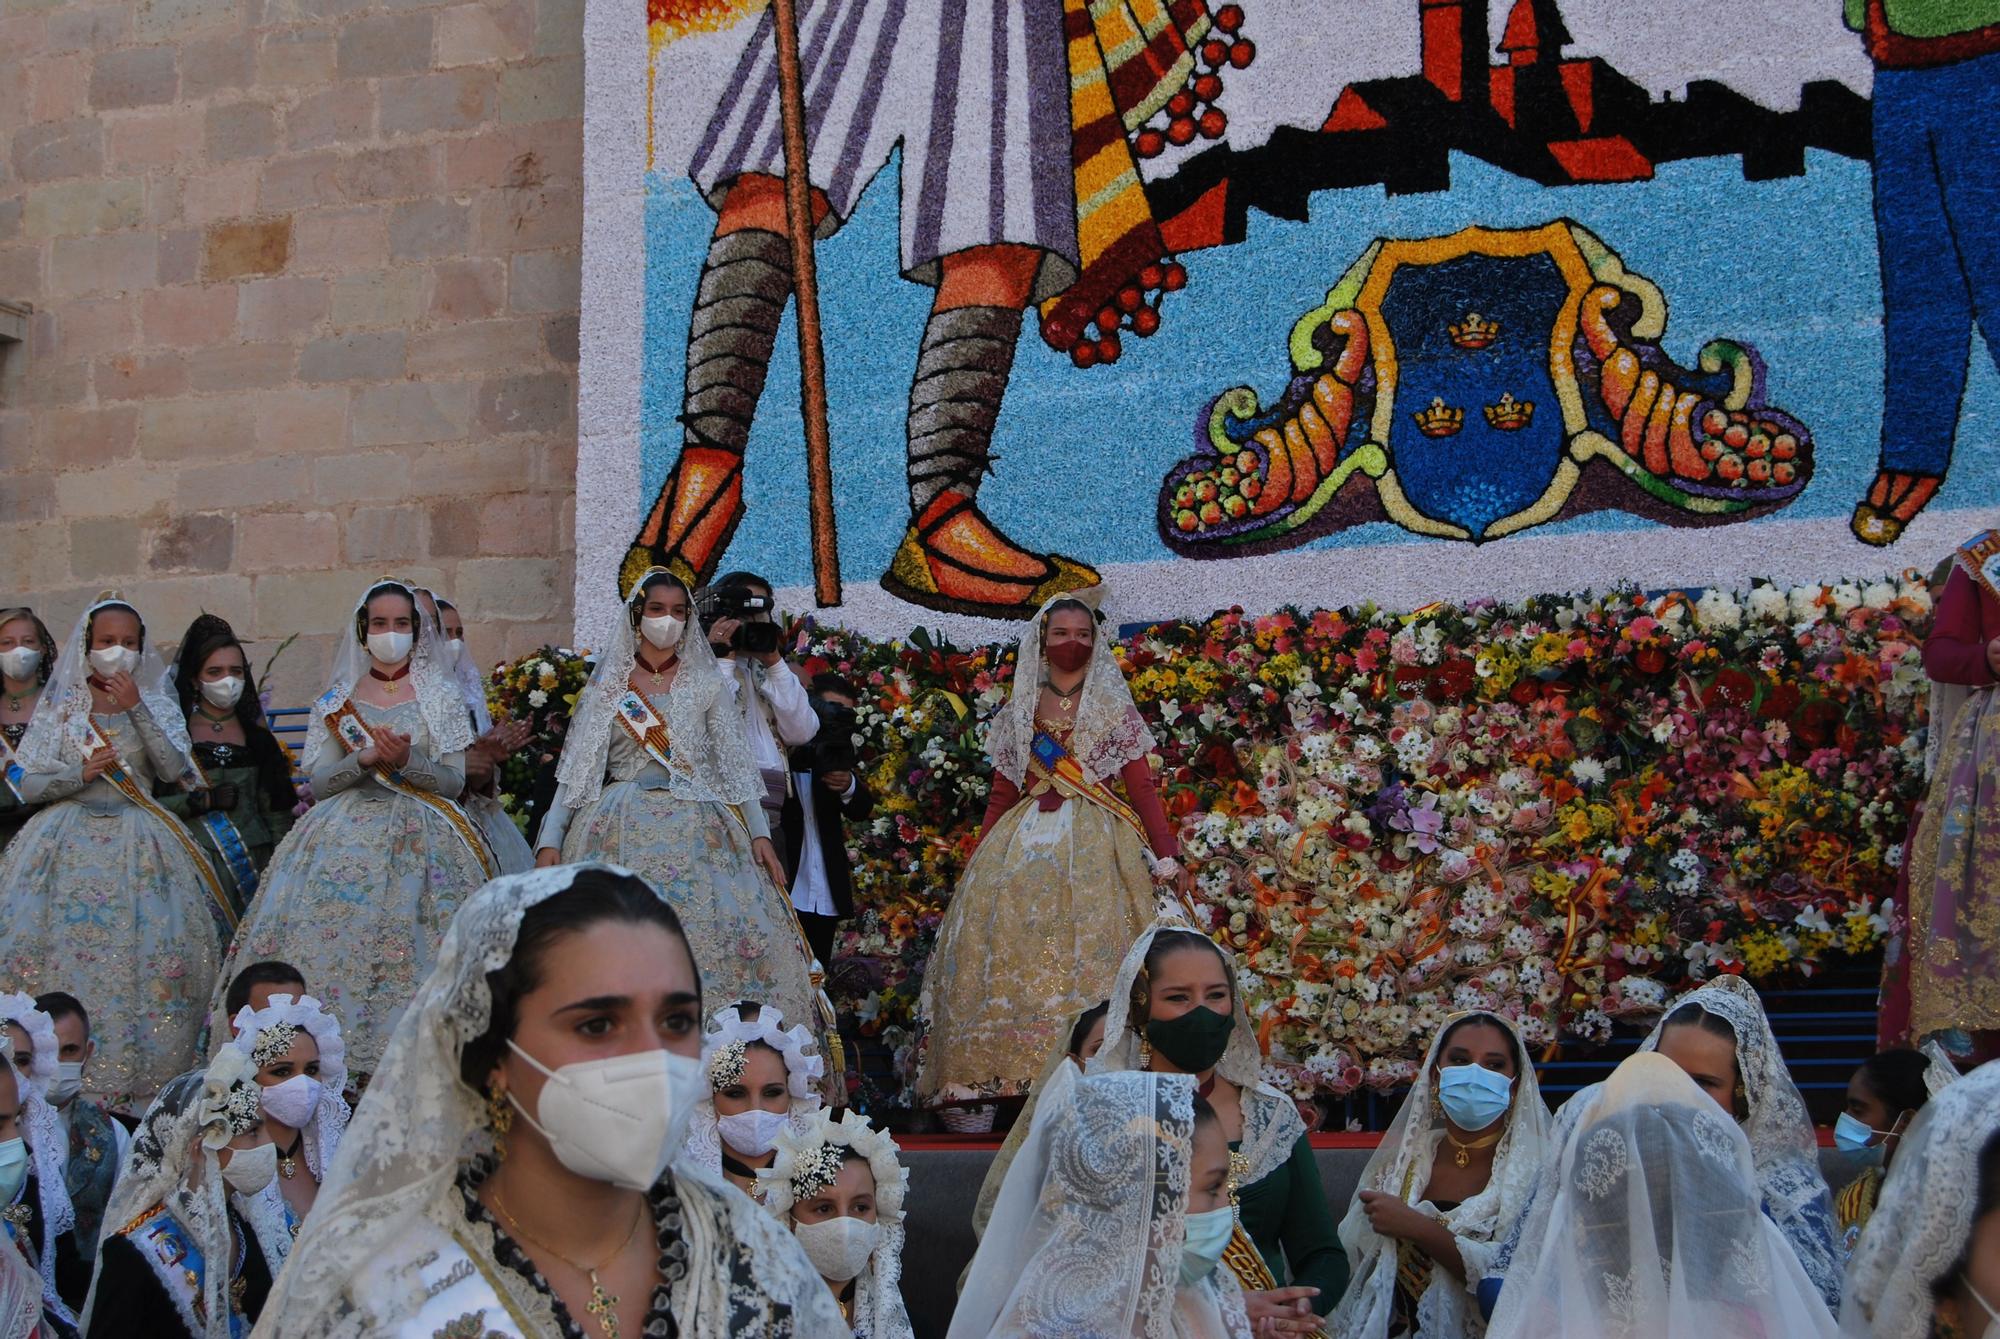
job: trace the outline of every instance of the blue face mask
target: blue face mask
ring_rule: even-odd
[[[1474,1064],[1443,1067],[1438,1072],[1438,1099],[1446,1114],[1461,1130],[1471,1134],[1484,1130],[1502,1118],[1511,1106],[1513,1084],[1507,1076]]]
[[[1197,1285],[1215,1270],[1234,1231],[1234,1210],[1232,1206],[1225,1205],[1212,1211],[1185,1215],[1186,1234],[1180,1268],[1180,1283],[1185,1286]]]
[[[18,1137],[0,1142],[0,1205],[11,1205],[20,1193],[26,1179],[29,1167],[29,1154],[23,1138]]]
[[[1879,1134],[1887,1135],[1888,1131],[1876,1131],[1851,1114],[1843,1111],[1838,1115],[1834,1128],[1834,1138],[1837,1147],[1844,1151],[1857,1153],[1871,1149],[1873,1138]]]

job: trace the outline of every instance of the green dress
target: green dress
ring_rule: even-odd
[[[1320,1292],[1312,1301],[1313,1310],[1324,1317],[1338,1302],[1349,1281],[1349,1266],[1307,1136],[1301,1132],[1295,1139],[1289,1157],[1258,1180],[1239,1187],[1240,1222],[1279,1286],[1316,1286]],[[1240,1151],[1240,1143],[1231,1143],[1232,1153]]]
[[[226,787],[234,787],[235,804],[222,813],[240,835],[251,865],[261,876],[276,846],[295,822],[293,812],[274,808],[262,783],[252,752],[246,745],[197,741],[192,746],[194,757],[211,784],[210,795]],[[230,889],[239,916],[248,900],[231,864],[218,845],[214,826],[193,809],[194,796],[176,786],[159,788],[155,796],[161,805],[181,818],[216,869],[224,887]]]
[[[20,800],[9,786],[0,785],[0,850],[4,850],[8,843],[40,806],[27,804]],[[0,734],[4,736],[10,747],[17,749],[26,732],[28,721],[15,724],[0,725]]]

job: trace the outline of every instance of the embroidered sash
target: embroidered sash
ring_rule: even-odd
[[[64,1179],[76,1216],[75,1232],[78,1249],[88,1259],[95,1255],[110,1190],[118,1172],[117,1143],[111,1119],[99,1104],[80,1097],[71,1104],[69,1153],[64,1170]]]
[[[1235,1225],[1230,1239],[1223,1252],[1222,1264],[1229,1269],[1245,1292],[1272,1290],[1279,1286],[1263,1258],[1239,1220]],[[1325,1339],[1324,1330],[1315,1330],[1308,1339]]]
[[[625,731],[653,761],[671,772],[670,739],[666,725],[643,696],[628,687],[617,701],[617,720]]]
[[[184,824],[160,805],[125,769],[114,748],[88,714],[70,717],[71,732],[83,756],[87,759],[101,752],[109,752],[116,761],[104,778],[142,810],[160,822],[188,854],[229,931],[233,934],[239,922],[238,913],[209,860]]]
[[[392,1305],[421,1297],[414,1311],[386,1325],[378,1314],[369,1333],[394,1336],[398,1339],[519,1339],[532,1333],[528,1320],[516,1311],[498,1277],[500,1267],[481,1251],[464,1228],[441,1229],[427,1221],[420,1221],[395,1242],[351,1284],[351,1294],[365,1312],[374,1298]]]
[[[24,770],[17,761],[15,749],[6,739],[4,734],[0,734],[0,776],[4,776],[5,785],[19,803],[25,805],[27,801],[22,791]]]
[[[460,806],[443,796],[412,785],[398,773],[378,764],[370,768],[375,777],[390,788],[421,803],[447,821],[482,868],[487,879],[495,877],[497,870],[491,855],[473,823]],[[325,709],[325,725],[350,754],[357,754],[376,742],[350,699],[336,697],[336,692],[328,692],[316,705],[316,709]]]
[[[241,903],[246,905],[257,889],[260,877],[240,831],[227,814],[212,809],[199,816],[198,820],[205,830],[230,871],[239,891]],[[192,774],[202,789],[209,789],[208,781],[199,764],[191,759]]]
[[[133,1243],[180,1314],[180,1319],[192,1335],[206,1333],[205,1272],[207,1265],[199,1249],[180,1222],[162,1206],[156,1206],[122,1233]],[[232,1302],[228,1325],[232,1339],[241,1339],[249,1330],[244,1318]],[[225,1292],[233,1297],[233,1288]]]
[[[1093,783],[1087,779],[1080,765],[1066,747],[1046,731],[1037,729],[1031,746],[1029,767],[1038,782],[1027,790],[1030,797],[1050,788],[1067,797],[1096,804],[1132,828],[1144,845],[1148,838],[1139,816],[1102,781]]]
[[[1955,557],[1970,577],[1992,597],[2000,601],[2000,530],[1987,530],[1960,547]]]

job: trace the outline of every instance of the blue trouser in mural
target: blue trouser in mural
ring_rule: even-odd
[[[1949,463],[1968,372],[1971,332],[1976,317],[1991,355],[2000,363],[2000,152],[1994,138],[2000,122],[2000,52],[1929,69],[1877,69],[1873,96],[1874,188],[1884,305],[1885,367],[1882,469],[1942,477]]]

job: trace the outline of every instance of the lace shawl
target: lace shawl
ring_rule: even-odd
[[[51,1017],[36,1007],[33,997],[15,992],[0,995],[0,1019],[9,1031],[18,1028],[28,1036],[31,1055],[30,1067],[21,1086],[21,1120],[32,1154],[47,1249],[41,1250],[38,1262],[45,1297],[57,1315],[68,1317],[68,1309],[56,1290],[54,1241],[75,1227],[75,1212],[65,1177],[69,1144],[58,1112],[47,1099],[48,1089],[57,1072],[60,1048]]]
[[[107,597],[92,604],[80,614],[38,700],[29,727],[16,751],[18,764],[27,772],[45,773],[59,771],[69,762],[83,760],[76,733],[92,713],[87,640],[91,616],[106,608],[123,608],[140,618],[143,635],[145,621],[127,601]],[[193,773],[189,735],[167,670],[150,640],[142,635],[140,662],[131,675],[140,690],[141,705],[180,759],[179,776],[160,778],[172,781]]]
[[[449,655],[434,610],[426,615],[417,588],[399,580],[371,582],[356,605],[343,634],[338,637],[325,692],[312,706],[301,757],[302,769],[314,773],[326,748],[341,749],[326,724],[326,717],[351,695],[357,683],[367,675],[374,662],[354,624],[366,607],[367,592],[386,585],[407,593],[417,614],[418,632],[409,657],[411,684],[435,753],[440,756],[463,752],[473,740],[472,721],[456,675],[454,658]]]
[[[302,1133],[307,1164],[316,1179],[322,1180],[352,1113],[343,1095],[347,1076],[344,1043],[337,1020],[311,995],[294,998],[290,993],[273,994],[266,1008],[257,1011],[246,1005],[231,1021],[236,1040],[254,1056],[261,1034],[278,1025],[290,1025],[311,1034],[319,1051],[321,1093],[315,1114]]]
[[[876,1187],[877,1220],[883,1234],[864,1271],[857,1277],[854,1309],[855,1333],[868,1339],[915,1339],[900,1289],[908,1173],[899,1161],[897,1145],[887,1132],[873,1128],[864,1116],[849,1110],[837,1118],[824,1110],[814,1112],[804,1133],[788,1132],[780,1137],[777,1155],[771,1166],[758,1172],[766,1208],[779,1223],[786,1224],[794,1204],[793,1176],[801,1160],[816,1148],[832,1145],[850,1147],[867,1159]]]
[[[1156,742],[1138,711],[1105,629],[1100,626],[1096,631],[1068,748],[1092,783],[1116,776],[1128,762],[1148,756]],[[985,744],[996,771],[1019,787],[1025,777],[1035,733],[1035,712],[1044,678],[1042,644],[1052,599],[1021,635],[1009,698],[987,725]],[[1093,602],[1102,595],[1097,591],[1058,596],[1057,600]]]

